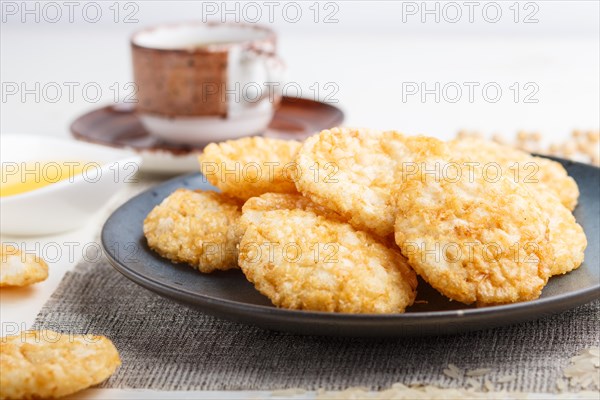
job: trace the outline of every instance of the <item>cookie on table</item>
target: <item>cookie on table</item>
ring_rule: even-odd
[[[296,209],[267,211],[263,213],[259,224],[250,223],[243,236],[240,245],[239,264],[247,279],[276,306],[291,309],[351,313],[401,313],[414,302],[417,283],[416,275],[399,251],[387,247],[369,234],[355,229],[347,223],[331,220],[310,211]]]
[[[444,151],[444,144],[437,139],[422,137],[409,137],[395,131],[381,131],[365,129],[341,128],[333,128],[306,139],[297,156],[296,160],[301,172],[294,178],[298,191],[317,203],[338,213],[357,229],[368,231],[382,238],[393,234],[395,213],[391,193],[397,179],[396,173],[401,163],[411,163],[418,153]]]
[[[3,243],[0,247],[0,287],[21,287],[26,286],[46,280],[48,276],[48,266],[44,260],[40,257],[32,254],[27,254],[20,251],[17,247]]]
[[[237,268],[238,246],[241,235],[238,224],[241,213],[241,203],[236,199],[220,193],[209,191],[178,189],[166,198],[150,212],[144,221],[143,230],[148,243],[149,247],[165,258],[177,263],[186,263],[204,273],[208,273],[218,270],[225,270]]]
[[[219,188],[222,192],[238,198],[244,200],[269,192],[286,193],[296,193],[297,191],[290,175],[294,175],[296,168],[294,158],[301,144],[297,141],[258,137],[248,137],[240,139],[210,144],[206,146],[199,158],[201,171],[210,183]]]
[[[55,398],[69,395],[100,383],[113,374],[121,362],[117,350],[110,340],[102,336],[63,334],[45,330],[24,332],[18,335],[4,337],[0,339],[0,399],[11,399]]]
[[[494,162],[499,164],[502,170],[502,174],[516,182],[525,183],[529,189],[539,194],[549,190],[559,197],[564,206],[572,211],[577,205],[579,194],[579,189],[574,179],[568,175],[564,167],[558,162],[542,157],[533,156],[523,151],[487,140],[472,138],[461,138],[449,142],[449,146],[455,157],[468,159],[481,162]]]
[[[395,225],[396,242],[415,271],[433,287],[448,298],[467,304],[490,305],[537,299],[551,274],[551,266],[554,260],[553,248],[549,241],[548,219],[533,195],[522,185],[502,176],[497,180],[486,177],[481,168],[473,167],[462,162],[455,162],[454,172],[440,175],[416,174],[406,177],[395,194],[397,213]]]

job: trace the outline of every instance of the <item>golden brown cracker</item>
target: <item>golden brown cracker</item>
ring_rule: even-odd
[[[256,137],[247,137],[241,139],[209,144],[199,157],[201,171],[210,183],[219,188],[222,192],[244,200],[269,192],[286,193],[297,193],[295,186],[288,174],[296,169],[294,158],[300,146],[300,142],[270,138]]]
[[[113,374],[121,362],[117,350],[110,340],[102,336],[63,334],[51,331],[29,331],[17,335],[0,338],[0,399],[56,398],[72,394],[104,381]]]
[[[262,216],[266,211],[281,210],[292,210],[296,209],[310,211],[334,220],[343,220],[341,216],[334,212],[326,208],[315,203],[308,198],[300,194],[272,193],[266,193],[260,196],[251,198],[246,201],[242,208],[242,216],[240,220],[241,231],[245,231],[249,223],[259,224]]]
[[[149,213],[144,222],[144,234],[150,247],[162,256],[176,262],[186,263],[204,273],[208,273],[218,270],[237,268],[238,245],[241,235],[238,224],[241,213],[240,201],[218,192],[182,189],[178,189],[166,198]]]
[[[268,211],[263,214],[259,224],[250,224],[241,240],[239,263],[248,280],[277,306],[287,308],[320,311],[354,313],[400,313],[413,303],[416,293],[417,278],[399,251],[387,247],[369,234],[357,230],[346,223],[331,220],[309,211],[296,209]]]
[[[411,162],[422,153],[445,151],[443,143],[436,139],[423,137],[408,137],[396,131],[381,131],[365,129],[341,128],[331,128],[307,139],[300,150],[296,159],[301,173],[295,177],[296,186],[300,192],[319,204],[340,214],[352,225],[358,229],[371,232],[380,237],[386,237],[393,233],[395,213],[391,193],[397,179],[399,164]]]
[[[495,162],[499,164],[502,169],[502,174],[513,181],[526,184],[528,189],[539,193],[550,189],[559,199],[571,211],[576,207],[579,195],[579,189],[574,179],[568,175],[563,166],[558,162],[542,157],[533,156],[523,151],[487,140],[472,138],[463,138],[450,141],[448,145],[456,158],[466,158],[483,163]]]
[[[28,254],[21,252],[16,246],[5,244],[0,245],[0,287],[19,287],[26,286],[46,280],[48,276],[48,266],[44,260],[40,257],[32,254]]]
[[[459,162],[452,162],[455,169],[450,174],[449,169],[440,168],[445,174],[436,175],[418,174],[406,176],[395,196],[398,213],[395,225],[396,241],[416,272],[432,286],[447,297],[467,304],[476,303],[482,305],[516,302],[538,298],[547,282],[554,257],[553,249],[549,242],[548,220],[533,196],[523,186],[501,176],[497,179],[486,176],[481,168]]]

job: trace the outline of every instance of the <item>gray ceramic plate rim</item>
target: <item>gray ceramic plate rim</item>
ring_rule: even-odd
[[[573,300],[572,305],[584,304],[600,297],[600,285],[552,297],[525,302],[503,305],[492,306],[473,309],[438,311],[418,312],[398,314],[366,314],[336,313],[316,311],[293,310],[259,305],[254,305],[225,299],[221,299],[198,293],[191,292],[184,289],[176,290],[169,286],[138,273],[131,271],[111,254],[107,253],[112,265],[120,272],[134,281],[151,290],[156,289],[160,292],[169,293],[178,296],[183,295],[191,300],[203,299],[207,304],[226,305],[247,312],[258,310],[269,313],[276,314],[283,313],[287,315],[321,317],[325,316],[329,319],[354,319],[361,320],[374,318],[379,319],[394,319],[411,320],[428,319],[432,317],[467,317],[472,315],[496,313],[503,313],[509,310],[527,309],[527,311],[532,311],[532,305],[541,306],[557,303],[563,303],[568,300]]]
[[[225,299],[170,286],[133,270],[109,249],[108,243],[107,228],[112,223],[118,210],[134,206],[137,200],[152,191],[186,179],[197,177],[199,173],[193,173],[171,179],[132,198],[116,210],[107,220],[102,230],[101,241],[109,262],[115,269],[134,282],[151,291],[217,316],[279,330],[311,334],[320,329],[307,328],[305,332],[301,329],[289,329],[278,327],[280,323],[290,322],[294,325],[316,323],[340,327],[346,324],[350,326],[359,326],[366,324],[375,327],[377,323],[381,323],[383,328],[392,324],[410,325],[428,323],[437,325],[452,321],[455,325],[458,319],[465,323],[481,322],[481,329],[534,319],[546,315],[554,314],[600,298],[600,283],[586,288],[525,302],[477,308],[436,311],[425,311],[397,314],[361,314],[339,313],[285,309]],[[363,334],[342,333],[341,336],[395,336],[376,332],[372,334]],[[451,333],[476,330],[476,328],[458,329],[445,332],[442,328],[439,333]],[[318,334],[334,335],[337,329],[326,329]],[[555,160],[573,164],[580,163],[557,159]],[[422,335],[433,334],[426,328]],[[509,322],[502,322],[503,317],[508,317]],[[415,331],[414,326],[408,331]],[[406,336],[404,333],[396,336]],[[587,165],[585,167],[595,168]]]

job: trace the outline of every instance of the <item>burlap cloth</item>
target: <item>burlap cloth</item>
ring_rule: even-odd
[[[385,388],[396,382],[432,384],[448,387],[465,386],[466,376],[456,380],[444,374],[442,370],[452,363],[463,369],[492,368],[486,379],[493,382],[507,375],[516,376],[511,382],[495,385],[498,389],[532,392],[553,392],[569,359],[583,349],[599,345],[600,300],[560,314],[521,324],[451,336],[378,340],[298,336],[268,331],[215,318],[190,309],[154,294],[131,282],[116,271],[104,260],[94,264],[83,262],[65,276],[58,288],[37,316],[34,328],[47,328],[65,332],[102,334],[113,340],[121,355],[123,364],[116,373],[101,386],[108,388],[140,388],[162,390],[272,390],[299,387],[307,389],[342,389],[354,386],[363,386],[375,389]],[[157,182],[146,179],[131,188],[118,202]]]

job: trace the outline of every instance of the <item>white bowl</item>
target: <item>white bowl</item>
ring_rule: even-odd
[[[132,151],[112,148],[70,140],[38,135],[18,134],[2,134],[0,138],[0,158],[3,168],[9,163],[56,161],[61,162],[70,161],[89,162],[84,174],[80,174],[64,180],[24,193],[0,198],[0,230],[1,234],[24,235],[43,235],[71,230],[82,226],[115,194],[129,181],[133,180],[142,159]]]

